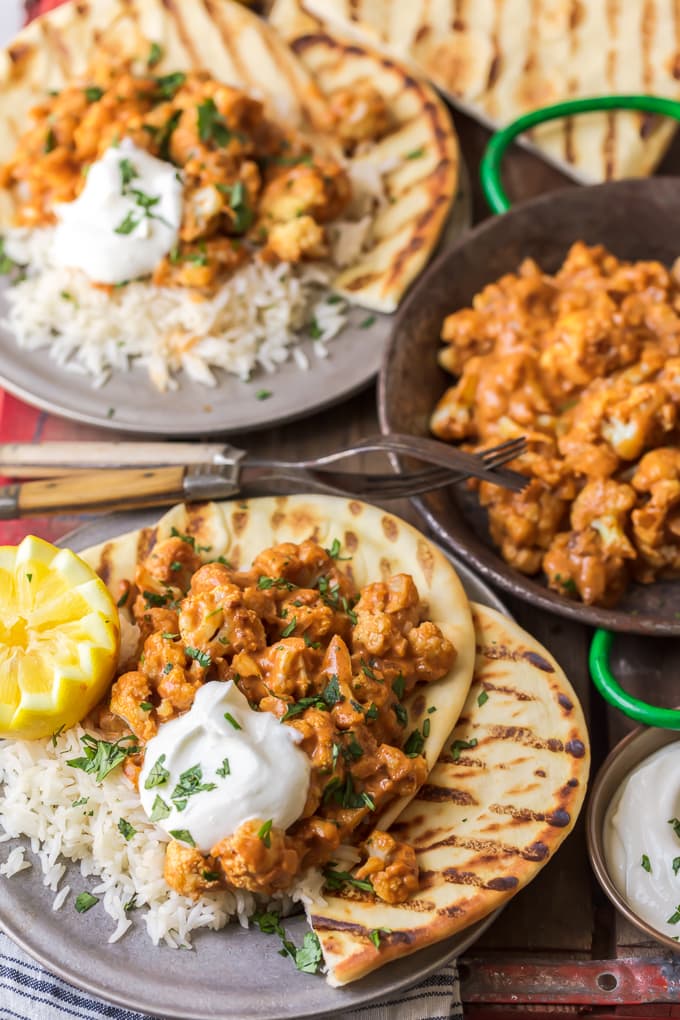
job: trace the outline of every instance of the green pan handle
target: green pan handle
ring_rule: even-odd
[[[609,659],[613,640],[613,634],[604,630],[597,630],[592,641],[589,658],[590,673],[594,683],[599,692],[608,703],[638,722],[650,726],[673,730],[680,730],[680,710],[657,707],[637,699],[624,691],[611,672]]]
[[[668,116],[680,121],[680,102],[660,97],[633,94],[633,95],[606,96],[571,100],[544,107],[520,117],[493,135],[485,151],[480,166],[481,183],[487,202],[494,213],[505,213],[510,207],[510,202],[500,180],[500,166],[507,148],[516,137],[533,127],[547,121],[589,112],[627,109]]]
[[[495,133],[488,144],[480,164],[480,175],[483,192],[491,210],[498,214],[508,211],[511,203],[500,180],[500,167],[507,148],[515,138],[536,125],[552,120],[584,113],[622,109],[635,110],[670,117],[680,121],[680,101],[647,95],[634,94],[569,100],[530,112]],[[630,696],[619,686],[610,669],[608,660],[614,635],[598,628],[593,638],[590,650],[589,663],[591,676],[598,690],[605,700],[631,718],[647,725],[680,731],[680,710],[655,707]]]

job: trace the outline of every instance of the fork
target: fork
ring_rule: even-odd
[[[520,455],[527,446],[523,438],[508,441],[478,454],[471,454],[432,440],[395,434],[369,437],[344,450],[312,459],[289,462],[250,457],[245,451],[228,446],[220,448],[212,462],[180,463],[86,471],[0,487],[0,519],[71,510],[103,511],[167,505],[172,502],[223,499],[239,494],[302,491],[355,496],[363,499],[381,501],[413,496],[462,481],[471,475],[519,492],[529,482],[526,476],[504,468],[504,464]],[[336,471],[332,465],[354,455],[375,450],[409,456],[435,465],[397,474]],[[126,452],[139,458],[139,444],[116,444],[116,457],[123,460]],[[153,456],[170,456],[170,444],[152,444],[155,448]],[[56,467],[53,449],[48,458],[50,468]],[[62,455],[69,444],[57,444]],[[40,467],[34,462],[33,473],[39,475]]]

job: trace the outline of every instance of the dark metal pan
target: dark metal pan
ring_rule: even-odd
[[[469,304],[476,293],[503,274],[515,271],[524,257],[533,257],[548,273],[557,270],[573,242],[602,243],[616,255],[630,260],[653,259],[670,266],[680,253],[680,178],[649,178],[558,191],[532,200],[478,226],[435,262],[411,292],[399,314],[384,358],[379,383],[379,409],[382,429],[424,436],[429,434],[428,421],[435,403],[452,381],[437,364],[441,323],[447,314]],[[505,563],[490,543],[485,516],[476,499],[461,491],[449,489],[423,496],[414,502],[438,539],[461,556],[486,579],[522,599],[554,613],[611,630],[663,635],[680,635],[680,582],[668,581],[632,586],[624,600],[614,609],[586,606],[558,595],[538,579],[526,577]]]

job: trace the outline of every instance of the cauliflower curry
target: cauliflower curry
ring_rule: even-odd
[[[73,202],[82,191],[89,166],[123,138],[178,168],[184,186],[184,209],[178,244],[157,266],[152,279],[156,285],[212,289],[256,253],[264,260],[294,262],[328,255],[325,225],[343,212],[352,197],[349,178],[337,160],[316,154],[306,138],[266,118],[262,104],[242,91],[213,79],[207,72],[135,73],[133,62],[121,65],[102,64],[94,68],[87,83],[71,84],[32,109],[32,126],[24,133],[11,160],[0,169],[0,187],[10,189],[18,200],[17,226],[38,227],[55,223],[53,204]],[[354,96],[342,89],[332,99],[330,119],[346,125],[340,135],[347,152],[359,141],[378,138],[388,127],[385,100],[368,84]]]
[[[205,563],[191,536],[174,533],[138,564],[133,585],[126,582],[120,599],[128,604],[141,633],[133,667],[116,679],[107,700],[98,707],[91,721],[102,731],[116,735],[135,734],[141,750],[127,758],[123,768],[135,784],[143,762],[143,747],[165,722],[190,710],[197,690],[206,682],[232,680],[256,711],[270,713],[302,735],[299,746],[311,762],[311,780],[302,816],[285,831],[266,825],[254,818],[212,847],[209,855],[173,839],[166,850],[165,877],[171,887],[190,898],[227,885],[265,894],[288,889],[305,868],[328,866],[341,843],[361,844],[364,861],[353,880],[388,902],[402,902],[419,887],[415,850],[372,826],[373,814],[396,798],[417,792],[429,771],[421,749],[430,727],[426,713],[421,730],[410,728],[402,701],[416,686],[446,676],[456,657],[456,649],[427,616],[411,575],[401,574],[356,588],[350,569],[338,569],[336,543],[327,551],[312,541],[279,544],[260,553],[248,571],[235,570],[224,560]]]
[[[491,536],[506,561],[527,575],[543,570],[552,589],[593,604],[614,605],[632,580],[644,583],[680,574],[680,450],[677,445],[680,398],[680,273],[655,262],[623,262],[601,247],[575,243],[556,275],[546,275],[532,259],[525,260],[517,273],[504,276],[475,296],[472,306],[446,317],[441,335],[448,345],[440,354],[441,365],[459,378],[440,400],[432,416],[431,429],[441,439],[467,442],[480,449],[509,438],[525,434],[529,450],[510,465],[532,478],[525,491],[515,494],[483,481],[479,487],[480,502],[487,508]]]

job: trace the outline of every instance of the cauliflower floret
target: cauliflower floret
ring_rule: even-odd
[[[456,386],[449,388],[439,400],[431,417],[430,426],[433,433],[440,438],[446,440],[458,440],[477,436],[476,411],[476,394],[480,376],[481,358],[472,356],[466,363]]]
[[[389,111],[385,99],[369,81],[354,81],[351,86],[334,91],[330,97],[330,107],[335,120],[336,130],[342,142],[352,144],[367,140],[376,140],[387,132],[389,125]]]
[[[557,496],[541,480],[533,479],[522,492],[514,493],[485,481],[480,484],[479,493],[481,505],[487,506],[491,536],[496,545],[500,546],[505,560],[523,573],[532,574],[539,570],[544,553],[566,518],[568,503]]]
[[[590,482],[584,487],[572,505],[571,514],[572,528],[576,531],[582,531],[589,527],[594,528],[600,536],[602,544],[608,555],[616,555],[626,558],[635,558],[635,551],[626,534],[630,512],[635,503],[635,493],[631,486],[608,479],[600,479]]]
[[[396,841],[389,833],[376,829],[365,842],[363,849],[367,856],[366,862],[354,873],[357,879],[370,881],[376,894],[384,901],[390,903],[402,903],[419,889],[419,871],[415,850],[407,844]]]
[[[573,597],[579,595],[585,604],[596,604],[606,606],[615,605],[625,590],[630,574],[629,561],[624,557],[614,554],[609,554],[601,536],[593,527],[580,531],[571,531],[558,534],[551,544],[543,559],[543,567],[550,587],[561,594]]]
[[[267,833],[262,831],[266,820],[252,819],[243,823],[234,834],[218,842],[211,850],[211,856],[215,858],[226,879],[232,886],[267,895],[289,888],[299,868],[299,854],[292,839],[288,838],[282,830],[272,826]]]
[[[680,450],[668,447],[651,451],[642,458],[631,482],[637,492],[650,495],[648,501],[632,512],[633,536],[642,561],[638,571],[638,579],[644,582],[651,582],[660,571],[665,575],[678,573],[680,569]]]
[[[307,258],[324,258],[327,254],[327,246],[323,228],[309,215],[304,215],[283,223],[277,223],[269,229],[267,239],[267,246],[264,251],[265,258],[269,252],[282,261],[294,263]]]
[[[110,711],[125,721],[133,733],[145,744],[157,734],[158,726],[152,702],[152,689],[149,679],[143,672],[132,671],[121,675],[111,688],[110,699]]]
[[[361,596],[354,609],[357,618],[352,637],[354,651],[365,652],[369,655],[393,655],[399,658],[405,657],[408,651],[407,632],[418,624],[420,613],[420,602],[417,589],[410,575],[400,574],[390,578],[388,582],[375,582],[362,588]]]
[[[185,845],[172,839],[166,848],[164,867],[164,877],[168,885],[179,894],[196,900],[205,892],[217,889],[221,886],[221,875],[216,861],[211,856],[202,854],[200,850]]]
[[[279,174],[266,184],[261,196],[260,213],[263,224],[267,226],[272,223],[285,223],[304,215],[312,216],[320,224],[337,218],[351,199],[351,186],[345,171],[337,164],[329,160],[318,160],[313,163],[302,162]]]
[[[603,418],[601,429],[602,436],[611,446],[619,457],[629,461],[636,460],[646,448],[659,444],[667,433],[673,430],[677,416],[676,410],[662,387],[653,383],[643,383],[632,388],[624,398],[608,407]]]

